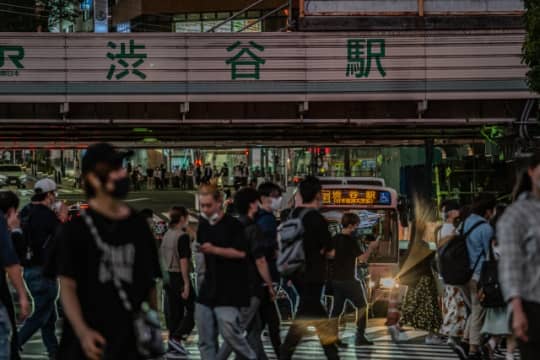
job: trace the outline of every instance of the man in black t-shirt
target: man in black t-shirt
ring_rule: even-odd
[[[356,259],[364,254],[357,240],[352,236],[360,223],[360,218],[355,213],[345,213],[342,218],[342,232],[334,237],[333,240],[335,247],[335,255],[333,259],[330,263],[330,278],[331,282],[330,286],[334,298],[331,317],[335,324],[336,335],[338,332],[338,320],[343,310],[345,302],[348,298],[357,309],[359,313],[357,319],[356,345],[373,345],[365,336],[366,321],[365,317],[366,295],[360,283],[355,277]],[[340,342],[340,346],[346,347],[345,343]]]
[[[338,338],[333,331],[326,311],[321,303],[322,290],[326,279],[328,258],[334,256],[335,252],[327,222],[318,210],[322,199],[320,182],[316,177],[307,176],[299,185],[299,192],[302,199],[302,205],[293,210],[292,217],[297,217],[305,208],[312,209],[303,216],[304,233],[303,240],[305,255],[305,270],[295,274],[291,277],[300,297],[300,301],[296,318],[289,330],[280,352],[280,359],[291,359],[297,345],[308,332],[307,328],[311,325],[316,327],[323,348],[328,359],[339,359],[336,343]]]
[[[202,359],[209,360],[216,359],[218,348],[218,328],[221,335],[239,357],[249,359],[256,359],[256,355],[244,336],[240,323],[240,308],[249,306],[250,296],[248,284],[249,279],[248,275],[249,269],[247,258],[248,248],[242,223],[222,211],[222,195],[215,186],[207,185],[201,185],[199,191],[199,204],[201,211],[201,216],[197,233],[197,241],[200,245],[198,250],[204,254],[205,271],[196,302],[195,314],[199,336],[199,347]]]
[[[136,213],[122,201],[127,195],[129,188],[129,181],[126,170],[122,168],[122,160],[130,154],[117,152],[111,145],[102,143],[89,147],[82,161],[82,170],[89,209],[85,214],[63,225],[58,233],[53,254],[55,261],[46,268],[46,272],[59,275],[61,287],[61,299],[66,319],[63,324],[63,332],[56,360],[84,359],[133,360],[144,358],[138,353],[133,320],[136,312],[146,303],[153,309],[157,308],[155,289],[155,280],[161,276],[157,248],[151,231],[145,219]],[[91,219],[98,236],[92,235],[87,219]],[[119,279],[122,292],[114,285],[113,278]],[[122,296],[126,297],[132,309],[122,300]]]
[[[264,237],[261,230],[254,220],[259,204],[259,194],[254,188],[244,188],[237,192],[234,199],[234,202],[240,216],[239,220],[244,227],[245,238],[248,244],[249,280],[248,286],[250,290],[250,305],[241,309],[241,328],[248,330],[248,342],[257,355],[257,359],[265,359],[266,355],[261,340],[262,329],[259,314],[260,303],[263,297],[269,297],[273,303],[275,296],[272,281],[268,264],[266,260],[264,249]],[[221,360],[229,359],[228,358],[232,350],[230,346],[225,342],[220,349],[217,358]]]

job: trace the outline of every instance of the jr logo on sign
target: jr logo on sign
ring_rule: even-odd
[[[0,45],[0,68],[3,68],[6,64],[6,56],[15,67],[15,70],[0,70],[0,76],[19,76],[19,69],[23,69],[24,67],[21,61],[24,59],[25,55],[24,49],[22,46],[12,45]]]
[[[348,39],[347,44],[347,59],[348,61],[346,71],[346,76],[348,77],[353,76],[357,78],[369,77],[372,65],[372,60],[376,62],[377,69],[382,77],[386,77],[386,72],[380,60],[385,57],[385,39]]]

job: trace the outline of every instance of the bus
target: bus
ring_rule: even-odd
[[[400,228],[398,209],[398,196],[395,190],[386,186],[384,179],[368,177],[341,177],[337,178],[321,177],[322,189],[322,202],[321,213],[327,219],[332,236],[341,232],[341,216],[346,212],[354,212],[359,216],[361,221],[356,234],[360,242],[368,238],[380,238],[380,243],[376,252],[371,256],[368,267],[369,275],[367,282],[369,286],[368,292],[369,302],[373,304],[377,316],[385,316],[388,299],[393,291],[400,291],[399,286],[394,280],[394,276],[398,273],[399,268],[400,234],[404,230]]]

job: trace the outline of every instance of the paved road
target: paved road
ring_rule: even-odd
[[[131,192],[128,197],[127,202],[136,209],[151,208],[157,215],[167,211],[171,206],[176,205],[184,206],[188,208],[193,208],[195,192],[193,191],[165,190],[163,191],[145,191]],[[59,199],[63,200],[70,204],[80,201],[84,201],[85,197],[81,189],[61,188],[58,191]],[[30,201],[33,191],[31,190],[17,190],[18,195],[21,197],[21,202],[23,205]]]
[[[350,344],[348,348],[340,351],[341,359],[399,360],[455,360],[459,358],[446,345],[436,346],[424,344],[425,332],[408,329],[401,335],[401,342],[397,344],[391,342],[384,326],[377,326],[381,323],[380,319],[375,319],[372,326],[368,327],[367,334],[376,343],[372,346],[354,346],[354,330],[352,324],[348,324],[348,327],[340,333],[344,341]],[[295,352],[294,359],[324,359],[324,353],[315,335],[304,340]],[[46,360],[47,356],[43,351],[40,336],[35,336],[25,348],[23,360]],[[197,346],[198,336],[194,334],[189,337],[186,347],[191,354],[184,359],[201,359]],[[263,337],[263,343],[269,359],[276,359],[268,337]],[[282,338],[286,333],[288,324],[284,323],[282,327]]]

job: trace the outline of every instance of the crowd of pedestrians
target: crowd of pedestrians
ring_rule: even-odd
[[[300,340],[315,331],[327,359],[339,359],[339,349],[349,345],[339,337],[340,319],[347,301],[357,309],[355,346],[368,346],[374,344],[366,335],[368,292],[366,278],[370,256],[378,248],[380,239],[370,235],[358,240],[359,215],[349,211],[343,214],[339,233],[332,237],[326,218],[321,214],[322,186],[317,178],[307,177],[299,183],[292,208],[282,212],[279,227],[275,212],[282,208],[282,189],[269,181],[256,186],[245,186],[226,197],[212,181],[202,181],[210,172],[200,170],[201,182],[197,194],[201,214],[195,229],[186,208],[174,205],[168,212],[168,223],[157,233],[151,229],[152,210],[135,211],[124,202],[130,188],[130,171],[122,166],[131,154],[119,152],[108,144],[90,145],[82,160],[81,174],[89,208],[68,222],[66,206],[56,200],[56,184],[47,178],[36,183],[32,200],[18,212],[19,200],[12,191],[0,193],[0,359],[19,359],[19,352],[39,330],[50,359],[144,359],[163,355],[170,360],[188,355],[185,344],[193,330],[197,329],[199,350],[203,359],[228,359],[233,352],[238,359],[266,359],[268,355],[260,339],[266,328],[275,354],[278,359],[292,359]],[[479,195],[468,208],[454,200],[445,201],[440,209],[442,225],[436,232],[436,251],[430,251],[425,228],[416,223],[416,235],[409,248],[416,261],[400,275],[398,280],[409,288],[400,307],[400,319],[392,308],[391,338],[399,342],[399,328],[405,324],[428,332],[427,345],[449,344],[462,359],[513,359],[514,349],[519,348],[522,360],[536,359],[540,353],[540,231],[537,220],[540,215],[540,154],[531,157],[529,167],[517,187],[513,204],[505,208],[491,195]],[[285,292],[294,303],[292,324],[282,339],[276,292]],[[163,284],[163,306],[168,345],[164,349],[158,311],[159,282]],[[17,293],[21,326],[18,331],[8,280]],[[64,317],[60,341],[55,332],[59,309]],[[157,187],[161,175],[157,169],[149,176]],[[466,255],[449,263],[448,256],[459,251]],[[332,296],[331,306],[323,305],[322,296]],[[56,304],[59,293],[61,308]]]

